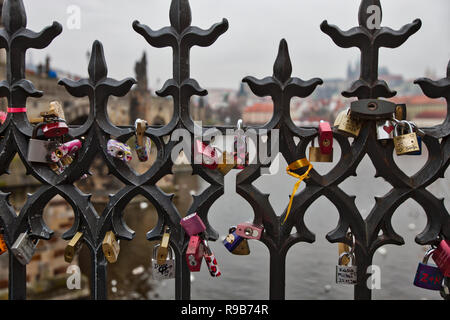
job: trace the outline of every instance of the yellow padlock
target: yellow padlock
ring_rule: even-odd
[[[73,238],[72,238],[68,244],[65,249],[64,256],[66,262],[71,263],[76,254],[80,251],[83,243],[83,233],[81,232],[77,232]]]
[[[166,228],[162,238],[161,243],[157,250],[157,263],[160,265],[164,265],[166,262],[169,251],[170,239],[170,235],[169,230],[170,229]]]
[[[104,239],[102,243],[102,248],[106,259],[111,263],[115,263],[117,260],[120,251],[120,247],[119,243],[116,239],[115,235],[112,231],[108,231],[105,235]]]

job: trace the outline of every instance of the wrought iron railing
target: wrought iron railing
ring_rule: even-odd
[[[135,233],[124,224],[121,212],[136,195],[142,195],[155,206],[158,214],[158,224],[147,235],[148,240],[161,239],[164,224],[172,228],[171,243],[176,259],[175,298],[190,299],[190,273],[183,255],[186,249],[188,240],[179,224],[181,217],[170,196],[155,185],[163,177],[170,174],[173,163],[170,155],[177,142],[166,142],[163,138],[179,128],[187,129],[193,137],[196,124],[190,119],[189,100],[194,95],[204,96],[208,93],[190,75],[190,49],[194,46],[209,47],[228,29],[228,21],[224,20],[205,31],[191,25],[191,14],[188,0],[173,0],[170,9],[170,26],[155,31],[135,20],[133,27],[153,48],[171,47],[173,51],[173,78],[167,81],[157,94],[162,97],[173,96],[174,110],[172,120],[165,126],[150,126],[145,133],[158,146],[157,160],[148,172],[138,175],[122,161],[112,158],[106,151],[106,142],[112,136],[125,143],[134,133],[134,127],[117,127],[108,119],[107,106],[109,96],[125,96],[135,82],[131,77],[121,81],[109,79],[102,44],[97,41],[93,44],[89,67],[89,78],[76,81],[64,79],[59,82],[74,97],[89,97],[90,111],[87,121],[83,125],[70,128],[69,135],[74,138],[84,137],[84,142],[76,160],[62,174],[57,175],[47,166],[28,162],[27,157],[28,145],[33,129],[24,112],[13,112],[19,108],[24,108],[29,97],[39,98],[42,94],[25,77],[25,53],[29,48],[40,49],[48,46],[62,31],[62,26],[56,22],[38,33],[26,29],[27,20],[22,0],[5,0],[3,10],[4,29],[0,31],[0,47],[7,50],[7,69],[6,80],[0,83],[0,95],[7,98],[10,112],[0,129],[0,173],[4,174],[17,153],[28,172],[42,184],[34,194],[28,196],[18,216],[8,201],[8,194],[0,193],[0,223],[7,243],[10,248],[21,232],[29,232],[33,237],[45,240],[52,238],[52,232],[43,221],[43,208],[56,195],[61,195],[72,207],[76,218],[72,228],[63,235],[64,240],[72,238],[76,232],[82,230],[91,254],[92,268],[91,287],[92,299],[107,299],[107,264],[101,246],[105,233],[111,229],[121,240],[132,240]],[[268,247],[270,254],[270,299],[285,299],[285,261],[288,250],[298,242],[314,243],[315,237],[304,223],[305,212],[319,197],[326,196],[340,213],[338,227],[327,235],[328,242],[346,242],[346,232],[350,228],[356,239],[356,262],[358,269],[358,282],[354,290],[355,299],[371,299],[371,290],[365,285],[369,275],[365,273],[377,249],[386,244],[402,245],[405,240],[392,229],[391,219],[397,208],[408,199],[414,199],[425,210],[428,220],[425,230],[416,237],[416,242],[421,245],[436,244],[439,238],[450,238],[450,216],[442,201],[425,189],[443,176],[450,163],[450,112],[442,125],[423,129],[426,134],[423,141],[429,152],[428,161],[420,171],[411,177],[402,172],[394,162],[392,141],[383,146],[377,142],[374,119],[367,119],[358,137],[350,144],[349,139],[334,128],[334,137],[342,151],[339,162],[330,172],[323,176],[313,170],[303,190],[294,197],[291,213],[283,225],[286,209],[278,216],[265,195],[252,184],[260,175],[261,164],[251,164],[237,175],[237,192],[252,206],[256,223],[263,224],[265,228],[261,241]],[[290,116],[290,101],[292,97],[308,97],[323,80],[317,78],[306,81],[291,77],[292,68],[286,41],[282,40],[272,76],[259,80],[248,76],[244,80],[257,96],[271,96],[274,103],[273,118],[260,129],[280,129],[280,151],[289,164],[305,156],[306,147],[317,135],[317,128],[301,128],[296,126]],[[359,15],[359,26],[344,32],[324,21],[320,28],[339,46],[344,48],[357,47],[361,50],[361,76],[343,96],[361,99],[392,98],[395,94],[384,81],[378,79],[378,52],[381,47],[397,48],[422,27],[419,19],[397,31],[384,27],[380,29],[370,29],[366,26],[368,5],[380,5],[379,0],[362,0]],[[391,191],[377,200],[368,217],[364,220],[355,204],[355,198],[345,193],[338,185],[356,173],[356,169],[365,155],[369,156],[376,169],[376,177],[382,177],[393,186]],[[126,185],[111,197],[101,216],[96,212],[88,196],[82,192],[73,184],[87,173],[97,153],[102,156],[111,173]],[[211,185],[194,199],[188,213],[197,212],[205,222],[210,240],[217,240],[218,234],[208,222],[208,210],[224,192],[224,177],[219,173],[193,163],[193,174],[197,174]],[[9,258],[9,299],[26,299],[26,268],[10,253]],[[445,78],[437,81],[422,78],[415,81],[428,97],[450,99],[450,65]],[[293,138],[300,138],[297,145]],[[224,132],[226,127],[218,127]]]

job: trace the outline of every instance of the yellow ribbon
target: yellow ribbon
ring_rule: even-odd
[[[283,224],[285,223],[289,215],[293,201],[295,193],[296,193],[300,185],[303,180],[309,178],[309,173],[313,167],[311,163],[305,158],[298,160],[288,165],[286,169],[287,174],[299,179],[297,183],[295,184],[290,200],[286,215]],[[300,175],[293,172],[291,172],[304,167],[308,166],[307,170],[304,174]]]

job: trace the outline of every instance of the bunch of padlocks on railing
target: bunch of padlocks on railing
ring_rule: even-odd
[[[426,289],[439,291],[445,289],[448,291],[450,289],[444,286],[443,281],[444,277],[450,277],[450,240],[441,240],[438,246],[432,246],[426,253],[422,262],[419,263],[413,284],[418,287]],[[336,283],[354,285],[357,283],[357,269],[354,252],[355,248],[355,237],[349,232],[346,236],[348,240],[352,242],[351,247],[345,243],[339,243],[339,257],[338,264],[336,267]],[[432,265],[428,262],[431,256],[436,264],[437,265]]]
[[[41,112],[39,118],[30,119],[30,123],[34,125],[32,136],[29,142],[27,159],[31,162],[47,164],[56,174],[60,174],[72,163],[77,151],[81,149],[82,145],[81,141],[77,139],[66,141],[69,129],[66,123],[63,110],[61,105],[55,101],[50,103],[49,111]]]
[[[244,169],[249,163],[249,153],[247,149],[247,138],[242,128],[242,120],[240,119],[237,125],[237,130],[234,137],[233,150],[232,152],[222,151],[217,147],[213,147],[200,140],[196,140],[194,143],[194,162],[202,165],[202,166],[212,170],[219,170],[224,176],[233,169]]]
[[[147,121],[140,119],[135,120],[135,150],[137,154],[139,161],[146,162],[149,158],[151,150],[151,139],[144,135],[147,127]],[[128,162],[132,160],[132,156],[131,149],[127,144],[120,142],[114,139],[110,139],[107,143],[107,151],[109,155],[125,162]]]

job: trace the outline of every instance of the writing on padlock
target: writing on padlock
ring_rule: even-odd
[[[167,258],[163,261],[159,261],[158,257],[157,257],[160,247],[159,243],[153,247],[152,266],[152,278],[155,280],[162,280],[171,279],[175,278],[175,263],[173,251],[169,245],[168,249],[168,253]]]
[[[202,220],[198,215],[197,213],[193,213],[181,219],[180,223],[181,225],[184,229],[186,233],[190,236],[196,235],[206,231],[206,227]]]
[[[357,283],[357,267],[354,262],[354,254],[348,253],[349,252],[345,252],[339,256],[338,264],[336,267],[336,283],[339,284],[344,284],[353,285]],[[351,263],[351,265],[349,266],[344,264],[343,261],[344,257],[348,258]]]
[[[228,235],[223,241],[225,248],[233,254],[238,255],[248,255],[250,254],[250,250],[249,245],[247,239],[237,235],[236,232],[236,227],[232,227],[229,229],[229,233]]]
[[[28,264],[31,260],[36,250],[37,245],[39,240],[34,240],[25,232],[21,233],[12,246],[11,251],[19,262],[23,265]]]
[[[428,264],[429,258],[435,250],[433,247],[432,249],[428,250],[425,255],[423,260],[418,266],[414,281],[414,285],[425,289],[439,291],[442,286],[443,275],[441,271],[438,267]]]
[[[256,225],[252,223],[246,222],[247,223],[242,223],[237,226],[236,231],[236,235],[240,236],[247,239],[251,239],[258,240],[261,238],[264,228],[263,226]]]
[[[102,243],[102,248],[104,255],[108,262],[113,263],[117,261],[120,250],[120,245],[118,239],[117,241],[115,235],[112,231],[108,231],[105,235],[104,239]]]
[[[199,272],[201,268],[201,265],[204,254],[204,248],[202,240],[199,235],[194,235],[190,237],[190,239],[186,253],[186,259],[188,267],[191,272]]]
[[[217,150],[211,146],[205,143],[200,140],[196,140],[194,144],[194,160],[196,164],[200,164],[205,167],[210,169],[213,170],[217,169],[219,161],[218,157]]]
[[[204,249],[204,258],[211,276],[213,277],[217,277],[221,276],[221,272],[218,265],[217,260],[215,256],[209,246],[207,241],[203,239],[202,242]]]
[[[398,121],[395,126],[394,135],[394,144],[397,155],[404,155],[413,152],[421,151],[418,142],[416,133],[413,131],[413,127],[411,123],[407,121]],[[406,127],[407,132],[405,134],[403,131]],[[399,131],[400,128],[402,131]]]
[[[346,133],[356,137],[357,136],[358,136],[362,127],[363,123],[362,121],[352,116],[350,109],[349,109],[342,111],[337,117],[335,123],[335,125],[340,132]]]
[[[1,255],[6,252],[8,251],[8,249],[5,241],[4,238],[3,234],[0,234],[0,255]]]
[[[141,119],[137,119],[135,122],[136,138],[135,148],[139,161],[144,162],[148,160],[150,154],[151,148],[151,142],[150,138],[145,136],[145,131],[147,126],[147,122],[146,121]]]
[[[132,160],[132,155],[131,150],[129,146],[113,139],[110,139],[107,143],[107,150],[108,154],[125,162],[128,162]]]
[[[76,255],[78,254],[82,247],[83,243],[83,233],[78,231],[75,235],[69,242],[65,249],[64,254],[64,258],[67,263],[71,263]]]
[[[445,277],[450,277],[450,240],[441,240],[438,246],[434,252],[432,257],[441,271],[442,271]]]

